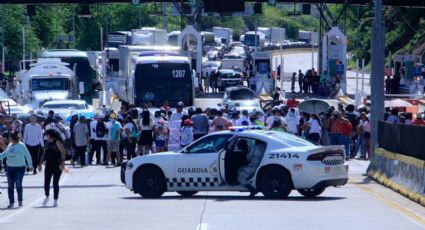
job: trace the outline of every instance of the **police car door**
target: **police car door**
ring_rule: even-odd
[[[200,139],[188,146],[175,159],[174,178],[169,179],[168,183],[169,190],[193,190],[197,191],[202,190],[219,190],[222,183],[219,174],[218,152],[225,147],[227,141],[231,136],[231,134],[224,134],[220,135],[211,135]]]

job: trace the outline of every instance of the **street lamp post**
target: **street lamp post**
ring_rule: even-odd
[[[379,121],[383,120],[384,116],[384,77],[385,57],[385,34],[383,20],[382,4],[382,0],[375,0],[374,19],[372,35],[372,56],[371,95],[371,121],[372,127],[371,150],[372,154],[371,163],[371,168],[374,169],[374,153],[378,143],[378,129]]]

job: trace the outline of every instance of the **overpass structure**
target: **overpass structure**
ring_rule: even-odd
[[[65,3],[86,4],[97,4],[120,3],[131,3],[131,0],[0,0],[0,4],[61,4]],[[326,4],[336,4],[359,5],[370,5],[375,0],[276,0],[276,3],[297,3]],[[418,7],[425,7],[425,0],[383,0],[383,5],[390,6],[395,6]],[[169,3],[176,2],[180,3],[183,2],[185,3],[190,1],[186,0],[161,0],[157,1],[149,0],[139,0],[140,3],[171,2]],[[252,2],[267,3],[269,0],[246,0],[246,2]]]

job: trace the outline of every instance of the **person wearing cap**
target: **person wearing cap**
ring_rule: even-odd
[[[183,127],[181,128],[180,143],[180,147],[183,148],[185,147],[194,141],[192,125],[192,121],[190,119],[186,119],[183,123]]]
[[[116,114],[112,113],[110,116],[109,122],[107,126],[108,128],[108,138],[107,142],[108,148],[108,152],[106,162],[107,165],[111,159],[112,155],[115,154],[117,159],[116,166],[119,166],[121,161],[120,150],[119,152],[120,136],[121,125],[118,121],[117,123],[117,118]],[[111,162],[112,164],[115,162]]]
[[[181,121],[184,114],[187,114],[187,112],[183,110],[184,106],[184,103],[180,101],[181,102],[178,102],[176,107],[176,111],[173,113],[172,114],[170,118],[171,121]]]
[[[85,158],[87,147],[90,141],[90,135],[89,130],[85,116],[80,116],[80,117],[74,127],[73,132],[73,142],[76,147],[76,152],[73,158],[73,160],[80,163],[82,167],[86,165]]]

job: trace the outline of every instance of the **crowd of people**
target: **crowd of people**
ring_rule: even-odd
[[[67,129],[60,117],[55,115],[53,111],[49,111],[47,118],[42,119],[36,114],[31,114],[29,121],[20,121],[16,116],[6,117],[0,114],[0,160],[6,168],[0,166],[0,170],[7,170],[9,207],[15,207],[14,189],[16,185],[19,206],[22,206],[22,182],[25,172],[36,174],[44,169],[45,206],[49,201],[50,185],[53,179],[54,203],[56,207],[59,196],[59,182],[62,172],[66,171],[65,161],[70,160],[72,166],[84,166],[93,164],[119,166],[123,160],[164,151],[184,148],[194,141],[212,132],[217,132],[240,126],[257,126],[263,129],[289,133],[321,145],[344,145],[346,160],[356,158],[367,160],[370,156],[371,125],[369,119],[369,112],[366,107],[356,110],[354,105],[348,105],[338,104],[337,108],[332,107],[327,111],[317,114],[309,114],[299,110],[297,98],[293,97],[284,102],[278,101],[273,107],[269,107],[266,111],[255,111],[240,110],[236,107],[230,110],[226,107],[218,109],[185,108],[182,102],[177,103],[175,111],[171,109],[167,101],[157,110],[146,105],[141,108],[122,106],[118,112],[106,111],[93,117],[73,115]],[[425,126],[423,119],[423,114],[417,114],[415,120],[411,119],[411,114],[401,114],[394,108],[386,117],[387,122],[392,123]],[[171,149],[170,135],[173,129],[178,130],[177,147]]]

